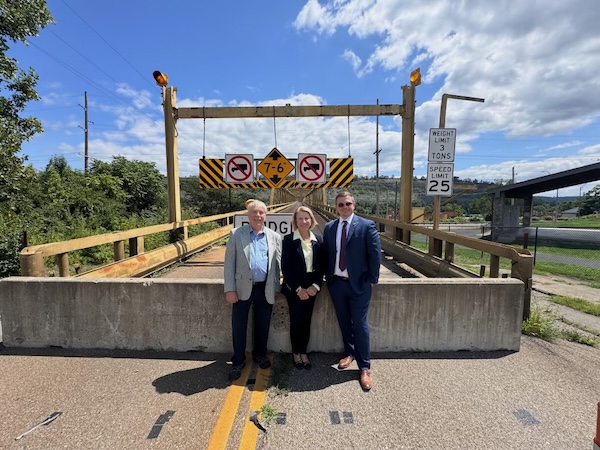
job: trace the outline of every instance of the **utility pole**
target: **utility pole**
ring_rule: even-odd
[[[379,214],[379,157],[379,153],[382,151],[379,147],[378,132],[378,120],[379,116],[377,114],[376,119],[376,149],[374,153],[376,156],[376,204],[375,215],[378,216]],[[379,105],[379,101],[377,98],[377,105]]]
[[[88,115],[88,102],[87,91],[84,91],[84,107],[83,105],[84,113],[84,127],[79,126],[84,130],[84,173],[87,174],[88,172],[88,162],[89,158],[88,145],[88,122],[89,124]]]

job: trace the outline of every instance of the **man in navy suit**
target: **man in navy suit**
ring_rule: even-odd
[[[323,235],[324,245],[328,255],[328,262],[325,275],[330,294],[334,305],[343,340],[345,355],[339,362],[338,369],[346,369],[356,359],[360,374],[360,385],[366,392],[372,388],[368,312],[373,286],[378,282],[381,259],[381,241],[374,222],[355,215],[355,200],[349,192],[344,191],[337,194],[335,201],[337,214],[341,217],[326,224]]]

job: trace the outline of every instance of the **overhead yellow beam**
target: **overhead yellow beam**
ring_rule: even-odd
[[[179,108],[175,110],[175,115],[177,119],[203,118],[262,118],[285,117],[300,117],[357,116],[392,116],[404,114],[404,105],[392,104],[385,105],[382,104],[378,105],[333,105],[311,106],[294,106],[290,105],[280,106],[258,106],[236,107],[193,107]]]

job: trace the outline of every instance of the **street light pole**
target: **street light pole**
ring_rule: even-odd
[[[482,102],[486,101],[482,98],[470,97],[466,96],[462,96],[450,94],[443,94],[441,103],[439,123],[439,128],[445,128],[446,114],[446,109],[447,101],[449,98],[468,101]],[[434,196],[433,219],[433,229],[438,231],[439,227],[439,218],[440,214],[441,204],[440,195]]]

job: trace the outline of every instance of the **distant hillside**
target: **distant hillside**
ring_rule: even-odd
[[[481,197],[488,190],[498,185],[494,183],[466,180],[454,179],[454,195],[464,192],[451,202],[464,206],[473,200]],[[367,178],[355,177],[349,190],[357,197],[357,202],[375,202],[377,181],[373,178]],[[390,206],[395,203],[396,191],[399,199],[400,193],[400,178],[379,178],[379,203],[385,205],[386,200]],[[433,201],[434,197],[426,195],[426,179],[422,178],[415,178],[413,181],[413,193],[412,198],[413,206],[424,206],[433,205]],[[467,188],[473,189],[467,191]]]

